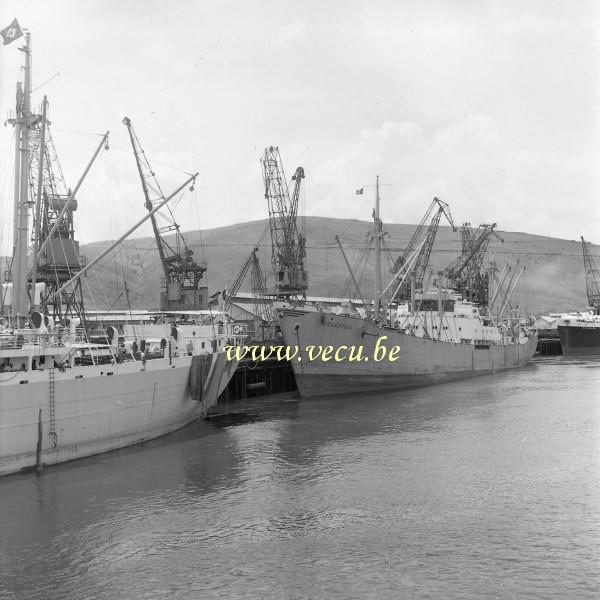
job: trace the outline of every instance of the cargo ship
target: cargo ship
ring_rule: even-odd
[[[582,235],[581,240],[585,274],[586,278],[586,291],[589,304],[589,308],[581,312],[563,315],[558,324],[558,331],[563,355],[600,355],[600,274],[586,242]]]
[[[423,259],[423,250],[435,237],[430,234],[405,263],[405,269],[395,275],[402,278],[396,289],[400,289],[409,275],[412,281],[410,303],[386,302],[381,290],[381,241],[383,237],[382,223],[379,217],[379,181],[377,177],[373,240],[375,244],[375,292],[371,311],[359,310],[350,301],[345,309],[327,312],[310,306],[283,306],[278,308],[278,321],[286,344],[298,351],[292,362],[299,393],[304,397],[399,390],[462,379],[522,366],[532,358],[536,350],[537,333],[527,320],[505,319],[500,322],[490,313],[482,314],[480,306],[444,284],[442,274],[438,274],[437,286],[418,291],[414,284],[414,267]],[[474,255],[474,245],[466,254]]]
[[[11,28],[11,42],[24,37],[24,82],[17,84],[17,106],[9,121],[15,128],[16,140],[14,206],[14,240],[8,281],[0,286],[0,476],[33,467],[39,468],[132,445],[165,435],[206,414],[233,375],[237,362],[227,360],[223,347],[237,342],[228,322],[206,322],[206,315],[189,313],[186,319],[153,318],[144,324],[127,327],[97,325],[92,332],[83,304],[80,280],[94,264],[145,221],[152,218],[174,195],[147,200],[148,214],[97,258],[85,265],[74,237],[73,214],[76,209],[75,194],[82,181],[72,190],[66,187],[51,138],[45,97],[40,115],[31,109],[31,54],[30,33],[23,33],[15,19]],[[171,275],[163,297],[180,309],[186,298],[203,296],[198,282],[203,269],[195,267],[188,249],[179,261],[167,256],[169,264],[175,264],[179,273],[194,271],[195,279],[187,287]],[[195,180],[193,175],[175,193],[179,193]],[[34,209],[34,227],[30,229],[30,213]],[[96,153],[106,144],[105,135]],[[32,233],[33,248],[27,248]]]
[[[596,314],[592,311],[584,311],[582,312],[564,315],[558,326],[558,331],[562,352],[565,356],[600,355],[600,315]]]

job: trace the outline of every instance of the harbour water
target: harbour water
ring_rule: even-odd
[[[223,414],[141,447],[46,469],[41,475],[21,474],[0,479],[0,599],[232,598],[593,598],[600,588],[600,359],[541,358],[524,368],[466,381],[387,395],[305,400],[274,398],[223,407]]]

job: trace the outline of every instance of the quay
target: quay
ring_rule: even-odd
[[[538,331],[538,335],[537,354],[543,356],[562,355],[561,345],[558,333],[558,329],[543,329]]]
[[[220,397],[220,401],[225,402],[240,400],[261,396],[278,394],[288,392],[295,392],[297,388],[291,364],[287,361],[279,361],[275,358],[269,358],[263,361],[245,357],[239,364],[228,385]],[[270,342],[263,342],[264,346],[279,345],[282,342]]]

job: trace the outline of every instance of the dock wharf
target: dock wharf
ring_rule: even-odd
[[[538,331],[538,336],[537,353],[543,356],[562,355],[562,350],[558,333],[558,329],[542,329]]]
[[[287,361],[279,361],[275,358],[269,358],[265,360],[254,360],[250,358],[244,358],[239,364],[227,387],[222,394],[220,400],[226,402],[234,400],[244,400],[249,398],[291,392],[295,392],[297,388],[291,364]],[[275,345],[280,345],[281,341],[275,342],[248,342],[248,344],[255,344],[268,346]]]

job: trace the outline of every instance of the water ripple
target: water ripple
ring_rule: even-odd
[[[0,600],[55,598],[403,598],[594,598],[600,586],[600,361],[553,359],[522,369],[465,382],[388,395],[280,403],[276,399],[238,407],[243,416],[220,416],[147,446],[50,469],[40,477],[28,475],[0,479]]]

